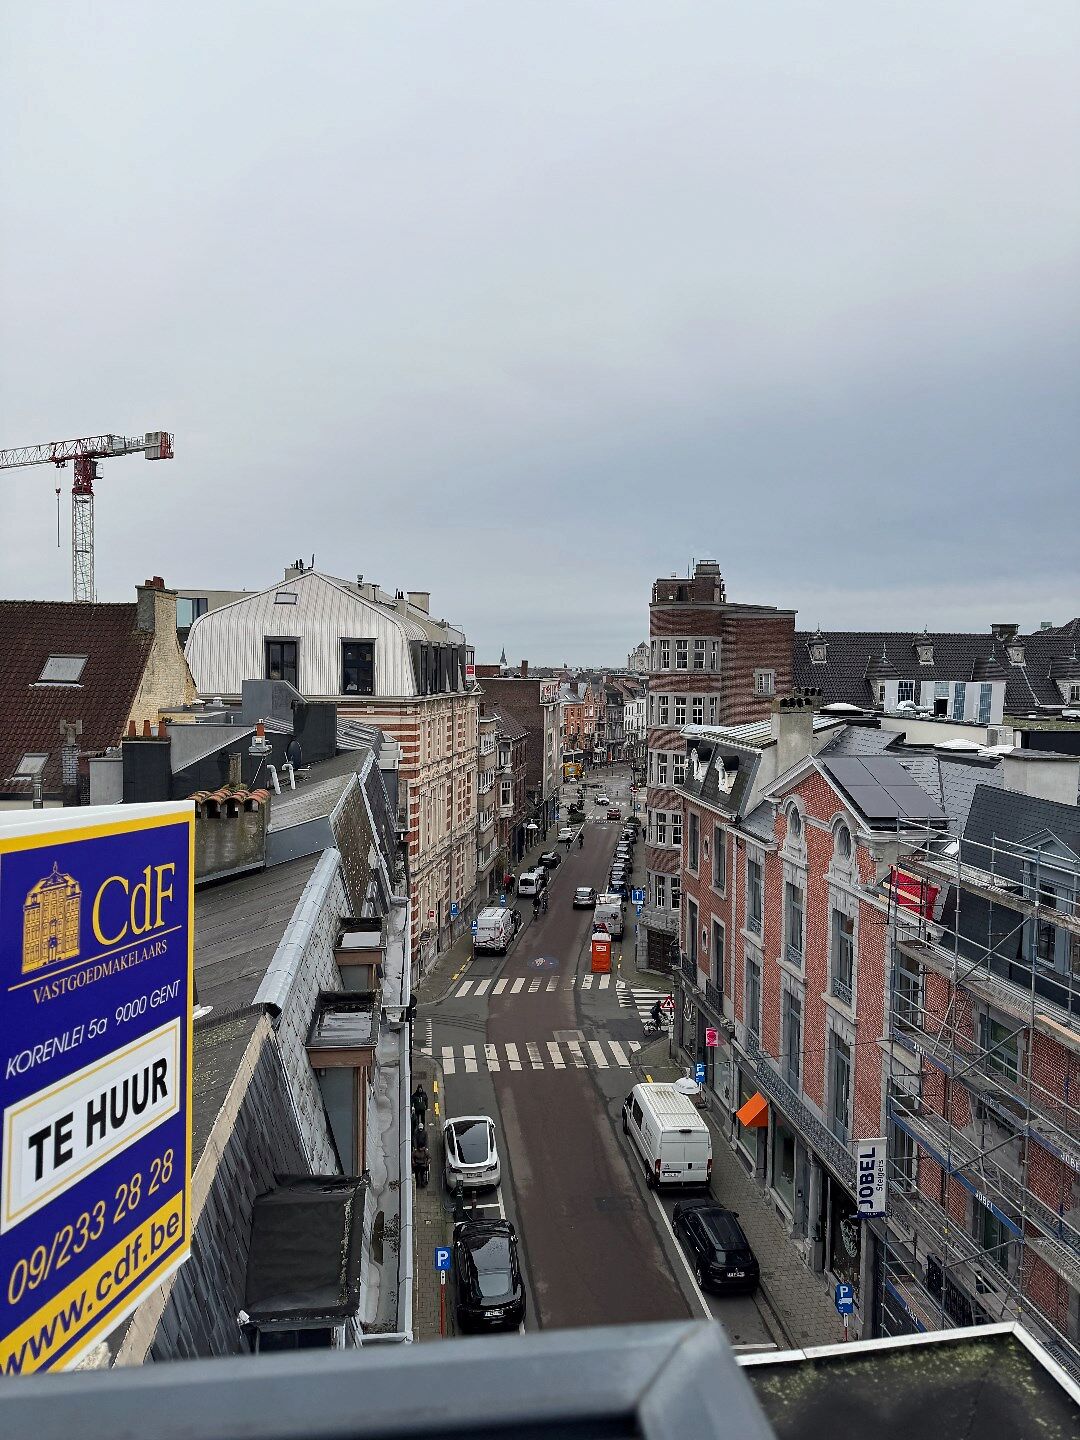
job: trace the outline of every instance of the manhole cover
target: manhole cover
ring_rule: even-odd
[[[553,1037],[556,1042],[564,1043],[572,1041],[579,1042],[584,1041],[584,1032],[579,1029],[567,1029],[553,1031]]]

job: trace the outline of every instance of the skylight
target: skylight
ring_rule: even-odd
[[[39,753],[27,752],[22,757],[15,768],[15,778],[32,778],[41,773],[49,758],[48,753]]]
[[[274,604],[281,604],[295,605],[298,601],[298,596],[296,592],[277,592],[275,595]]]
[[[87,660],[86,655],[65,655],[55,654],[49,656],[39,678],[39,683],[70,684],[78,683]]]

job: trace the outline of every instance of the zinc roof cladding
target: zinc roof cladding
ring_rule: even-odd
[[[1024,665],[1013,665],[1008,658],[1007,642],[991,633],[796,631],[793,662],[793,679],[796,686],[818,686],[823,692],[823,704],[847,701],[862,704],[875,701],[871,680],[881,678],[960,680],[1005,679],[1005,711],[1025,714],[1037,704],[1058,707],[1064,702],[1055,681],[1060,668],[1069,663],[1075,645],[1080,646],[1080,618],[1065,625],[1014,637],[1024,647]],[[811,643],[826,643],[826,663],[816,665],[811,658]],[[933,649],[933,664],[920,664],[917,645],[929,643]],[[884,650],[889,668],[875,675]]]
[[[0,723],[0,791],[29,792],[31,781],[8,782],[24,752],[49,753],[41,776],[46,795],[62,789],[61,722],[82,721],[82,733],[77,742],[82,753],[95,753],[120,743],[144,674],[153,643],[153,632],[138,630],[136,603],[0,601],[0,670],[5,698]],[[49,654],[88,656],[77,684],[38,683]]]

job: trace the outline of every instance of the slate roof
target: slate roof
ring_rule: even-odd
[[[1080,617],[1060,626],[1015,637],[1024,646],[1024,664],[1010,663],[1006,641],[993,634],[904,632],[796,631],[792,677],[796,687],[818,687],[823,691],[823,704],[846,702],[866,706],[876,702],[872,681],[885,678],[943,681],[1001,679],[1006,680],[1005,713],[1025,715],[1041,706],[1059,708],[1065,703],[1055,680],[1080,678]],[[826,663],[814,664],[809,647],[814,641],[826,643]],[[929,642],[933,648],[933,664],[920,664],[917,646]]]
[[[3,708],[0,712],[0,793],[29,795],[33,782],[11,780],[24,753],[48,753],[42,776],[46,797],[62,793],[61,722],[81,720],[83,728],[78,741],[81,752],[94,753],[119,744],[141,683],[154,638],[153,631],[138,629],[136,603],[0,601],[0,681],[3,687]],[[77,684],[40,684],[38,679],[50,655],[85,655],[87,659]]]
[[[1080,859],[1080,807],[980,784],[975,791],[964,833],[964,841],[971,843],[972,849],[963,851],[965,862],[989,869],[991,848],[995,841],[1018,845],[1034,841],[1049,832]],[[1022,861],[1011,859],[1005,851],[995,850],[994,861],[995,873],[1019,882],[1025,879]],[[975,850],[974,845],[984,846],[986,850]]]
[[[708,736],[702,735],[694,738],[693,744],[698,750],[699,768],[696,773],[693,762],[688,762],[684,780],[678,788],[681,792],[721,810],[735,818],[741,816],[752,789],[753,780],[761,761],[760,751],[753,747],[740,745],[718,735]],[[734,768],[735,778],[729,790],[721,789],[717,760],[722,760],[728,773]]]
[[[497,723],[497,735],[513,742],[527,739],[528,732],[520,723],[507,713],[496,706],[491,708],[491,712],[495,715]]]

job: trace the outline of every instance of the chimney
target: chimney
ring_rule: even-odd
[[[231,789],[239,789],[242,784],[242,756],[240,752],[236,751],[228,754],[228,783]]]
[[[771,718],[771,735],[777,746],[776,765],[776,774],[781,775],[812,754],[814,703],[820,691],[806,690],[773,702]]]
[[[155,634],[156,638],[170,638],[176,645],[176,592],[166,588],[161,576],[154,576],[137,587],[137,609],[136,626],[138,630]]]
[[[1080,756],[1063,755],[1024,749],[1015,749],[1003,757],[1003,783],[1006,790],[1071,806],[1077,805],[1080,788]]]
[[[408,591],[408,598],[409,604],[425,613],[430,613],[430,592],[424,591]]]
[[[524,659],[520,663],[520,673],[523,679],[528,677],[528,661]]]

